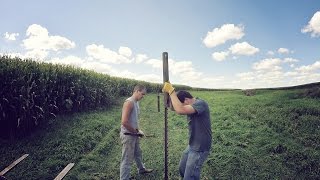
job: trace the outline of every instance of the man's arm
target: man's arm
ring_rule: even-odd
[[[183,115],[192,114],[196,112],[196,110],[190,105],[186,105],[182,104],[178,98],[174,88],[173,87],[170,82],[165,82],[164,86],[162,90],[164,92],[168,93],[170,96],[173,107],[176,112],[177,113]]]
[[[135,129],[130,125],[129,121],[129,117],[131,112],[133,108],[133,103],[129,101],[125,101],[127,102],[124,102],[122,112],[122,116],[121,123],[126,129],[132,133],[136,133],[139,131]]]
[[[186,115],[195,113],[197,111],[192,107],[194,106],[188,105],[183,105],[178,98],[176,93],[177,92],[173,91],[170,96],[172,104],[174,108],[175,112],[181,115]]]

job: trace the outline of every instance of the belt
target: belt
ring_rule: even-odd
[[[142,134],[130,133],[127,132],[123,133],[124,135],[137,136],[142,137],[143,135]]]

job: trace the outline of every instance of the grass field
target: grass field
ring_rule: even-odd
[[[244,96],[241,91],[235,91],[191,92],[194,96],[202,98],[208,102],[211,110],[213,137],[213,146],[212,151],[202,170],[202,179],[320,179],[320,99],[301,98],[297,95],[300,90],[258,90],[255,96]],[[68,116],[56,117],[60,120],[51,120],[46,126],[45,130],[41,130],[17,142],[11,142],[0,140],[0,171],[17,158],[26,153],[31,154],[23,161],[5,175],[8,179],[53,179],[70,161],[76,164],[64,179],[119,179],[119,168],[121,153],[121,145],[119,139],[120,116],[122,103],[107,111],[100,110]],[[154,168],[155,172],[148,175],[138,175],[134,164],[131,174],[137,179],[163,179],[164,167],[163,149],[164,119],[163,109],[161,106],[161,112],[157,112],[157,94],[148,94],[140,103],[141,110],[140,127],[150,137],[146,137],[141,140],[144,161],[147,167]],[[170,111],[168,115],[169,119],[169,179],[179,179],[178,166],[181,153],[186,146],[188,141],[187,136],[188,132],[185,117],[177,115]]]

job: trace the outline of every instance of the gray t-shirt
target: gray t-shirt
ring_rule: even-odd
[[[129,117],[129,122],[131,126],[135,129],[138,129],[138,123],[140,110],[139,105],[140,104],[136,101],[135,101],[133,97],[129,97],[129,98],[125,100],[127,101],[131,101],[133,104],[133,108]],[[131,132],[129,131],[128,131],[122,124],[121,127],[121,133],[122,133]]]
[[[192,150],[197,151],[209,151],[211,147],[212,142],[212,138],[211,123],[210,114],[208,104],[204,101],[200,99],[197,98],[194,104],[192,104],[193,107],[196,111],[196,113],[188,115],[187,116],[189,127],[189,145]]]

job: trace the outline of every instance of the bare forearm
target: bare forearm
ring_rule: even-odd
[[[132,133],[137,133],[138,131],[138,130],[134,128],[128,123],[122,123],[122,124],[126,129]]]
[[[176,93],[174,90],[170,96],[171,101],[174,108],[177,113],[179,113],[181,110],[183,106],[183,105],[178,98]]]

